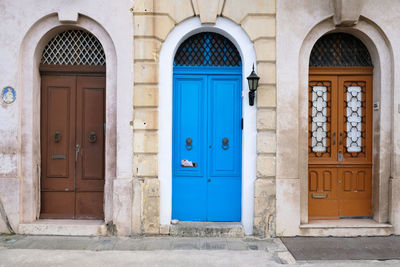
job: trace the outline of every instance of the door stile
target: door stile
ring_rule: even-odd
[[[105,110],[104,109],[105,77],[77,76],[77,98],[76,143],[79,147],[79,152],[77,153],[75,186],[76,196],[76,218],[83,219],[99,219],[103,218],[104,188],[104,117]]]
[[[73,202],[75,198],[74,181],[75,164],[74,151],[72,146],[75,142],[75,135],[74,130],[75,126],[76,106],[76,80],[75,76],[42,75],[41,86],[41,163],[41,211],[40,218],[69,219],[74,219],[75,209]]]

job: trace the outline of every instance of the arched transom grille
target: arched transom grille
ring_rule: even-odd
[[[90,33],[80,30],[67,30],[69,31],[62,32],[52,38],[45,48],[42,55],[41,64],[58,65],[106,65],[106,60],[103,48],[98,39]]]
[[[321,37],[314,46],[311,53],[309,67],[344,67],[367,66],[372,66],[371,58],[367,48],[365,46],[361,41],[352,35],[344,33],[333,33]]]
[[[229,40],[220,34],[208,32],[201,32],[203,33],[195,34],[183,42],[178,49],[174,61],[174,66],[241,66],[241,58],[239,53],[234,44]]]

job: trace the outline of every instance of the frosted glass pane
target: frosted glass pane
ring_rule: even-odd
[[[361,145],[362,137],[361,139],[362,125],[362,91],[360,86],[348,86],[347,89],[347,105],[346,109],[347,125],[347,135],[346,146],[348,152],[361,152]]]
[[[312,89],[312,126],[311,124],[312,130],[312,152],[326,152],[327,148],[326,140],[327,140],[327,86],[313,86]]]

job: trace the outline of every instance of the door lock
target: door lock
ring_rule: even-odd
[[[343,162],[343,154],[341,150],[338,150],[337,159],[337,161],[341,162],[342,160]]]

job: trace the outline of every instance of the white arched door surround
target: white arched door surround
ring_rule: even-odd
[[[160,54],[159,67],[159,145],[158,164],[159,162],[158,176],[160,180],[160,221],[161,225],[170,225],[172,206],[172,92],[173,62],[176,51],[181,43],[190,36],[197,33],[206,31],[219,33],[233,42],[240,53],[243,65],[242,72],[242,83],[243,97],[242,101],[243,111],[243,118],[244,122],[242,136],[242,223],[246,234],[251,234],[253,230],[254,198],[254,182],[256,178],[256,137],[257,133],[256,126],[256,106],[249,106],[247,94],[248,90],[248,86],[246,77],[251,73],[252,64],[256,65],[256,57],[253,44],[242,28],[238,25],[227,19],[218,17],[215,25],[202,25],[199,18],[195,17],[187,20],[176,26],[170,33],[163,44]]]
[[[325,34],[333,32],[343,32],[351,34],[360,39],[369,50],[374,67],[373,76],[373,102],[380,102],[380,109],[373,112],[373,164],[373,176],[372,209],[374,220],[378,222],[387,222],[389,218],[389,178],[391,174],[390,162],[391,158],[392,107],[393,87],[393,64],[391,47],[382,30],[365,18],[360,17],[360,21],[353,27],[346,27],[338,28],[332,23],[332,19],[328,18],[318,23],[308,32],[303,41],[299,52],[298,77],[298,93],[294,97],[298,96],[297,103],[298,116],[285,123],[295,126],[290,130],[298,133],[298,141],[291,143],[293,151],[298,151],[298,156],[297,166],[293,166],[297,171],[299,179],[299,194],[295,195],[296,201],[287,202],[287,196],[283,194],[277,189],[277,204],[281,209],[277,208],[277,234],[290,235],[302,234],[298,225],[308,223],[308,90],[309,58],[313,47],[319,38]],[[286,106],[294,100],[278,96],[278,105]],[[289,213],[293,215],[293,220],[289,222],[283,218]],[[283,130],[278,126],[277,136],[283,135]],[[286,120],[277,112],[277,121]],[[283,162],[285,158],[279,158],[276,162]],[[283,154],[278,153],[278,157],[283,157]],[[278,141],[278,149],[286,150],[287,148],[279,148]]]
[[[103,26],[87,16],[79,15],[79,20],[75,23],[67,23],[59,21],[57,14],[52,14],[42,18],[33,25],[26,34],[22,42],[19,57],[19,80],[18,84],[21,91],[21,96],[19,104],[20,115],[19,130],[20,135],[21,151],[19,158],[20,174],[21,180],[20,223],[27,223],[35,221],[38,217],[40,212],[40,97],[40,81],[39,64],[44,47],[52,37],[63,31],[71,29],[82,29],[88,31],[98,39],[102,45],[106,56],[106,119],[105,166],[104,214],[106,222],[112,221],[119,225],[113,213],[113,197],[115,177],[126,169],[131,170],[132,160],[125,161],[129,165],[122,169],[117,163],[117,157],[121,154],[130,153],[132,149],[131,143],[132,135],[128,124],[128,131],[124,131],[117,123],[117,117],[123,115],[132,117],[131,102],[117,107],[117,103],[125,102],[132,98],[132,90],[121,90],[121,94],[117,94],[117,56],[113,41]],[[119,139],[117,144],[117,128],[121,135],[129,135]],[[121,232],[128,231],[130,233],[130,229],[121,229]],[[124,147],[126,151],[122,151],[119,147]],[[132,177],[128,173],[127,177]]]

